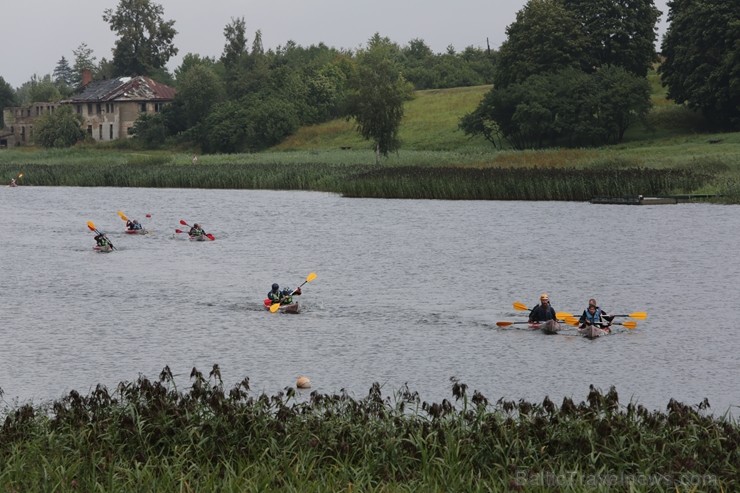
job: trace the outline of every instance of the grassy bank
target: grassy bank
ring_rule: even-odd
[[[701,133],[702,122],[699,116],[666,100],[659,86],[654,85],[654,107],[646,126],[638,125],[629,131],[623,144],[593,149],[560,149],[529,151],[497,150],[481,138],[470,139],[456,128],[460,117],[473,109],[488,90],[488,86],[417,92],[415,99],[408,102],[400,133],[402,148],[376,167],[370,145],[358,136],[351,122],[340,120],[300,129],[296,134],[269,151],[251,154],[201,155],[195,165],[190,152],[134,150],[128,145],[107,146],[99,145],[62,150],[8,149],[0,151],[0,180],[8,181],[23,171],[22,185],[173,187],[310,190],[327,191],[354,197],[436,198],[440,199],[587,200],[596,195],[622,196],[627,195],[719,194],[717,201],[740,204],[740,133]]]
[[[44,408],[27,405],[8,410],[0,434],[0,491],[499,491],[510,490],[545,491],[735,491],[740,485],[740,427],[732,417],[709,417],[700,411],[707,403],[691,407],[671,400],[665,412],[651,411],[635,403],[621,404],[614,388],[605,393],[591,387],[587,400],[578,404],[567,398],[558,406],[546,398],[540,403],[499,401],[493,406],[486,397],[453,380],[451,398],[440,403],[422,402],[417,394],[405,388],[385,397],[376,383],[365,398],[356,399],[344,394],[298,396],[291,387],[277,395],[252,395],[247,378],[228,392],[223,387],[218,366],[206,377],[193,368],[190,389],[180,393],[167,367],[154,382],[142,376],[135,382],[122,382],[113,393],[100,386],[86,397],[74,392]]]

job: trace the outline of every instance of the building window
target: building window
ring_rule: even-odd
[[[97,115],[98,113],[99,115],[102,111],[102,107],[101,103],[97,103],[96,108]]]
[[[154,109],[157,113],[161,112],[164,107],[164,103],[158,102],[156,103],[154,103]]]
[[[109,127],[109,139],[112,140],[113,140],[113,124],[110,124]]]
[[[91,138],[93,134],[92,125],[88,125],[87,130],[88,135],[89,135]]]
[[[102,124],[100,125],[99,126],[99,140],[103,140],[103,128]]]
[[[147,112],[146,102],[144,102],[140,104],[140,112],[144,113]]]
[[[21,141],[25,142],[26,138],[25,131],[25,126],[22,126],[21,129]]]
[[[82,112],[82,108],[81,104],[77,104],[76,106],[76,110],[77,114],[81,114]]]
[[[87,113],[88,115],[92,115],[93,113],[93,105],[92,103],[88,103],[87,106]]]

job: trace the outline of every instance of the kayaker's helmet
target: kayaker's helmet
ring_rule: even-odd
[[[286,289],[283,289],[282,294],[283,296],[287,296],[290,295],[290,291],[292,291],[288,288],[284,288]]]
[[[540,297],[540,301],[545,302],[549,302],[549,297],[547,293],[542,293]]]
[[[277,291],[279,289],[279,285],[277,283],[273,283],[272,285],[272,289],[273,291]]]

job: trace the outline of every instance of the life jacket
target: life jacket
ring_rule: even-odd
[[[597,307],[594,313],[592,315],[587,309],[584,313],[584,318],[586,322],[591,325],[599,323],[602,321],[601,316],[601,309]]]
[[[190,236],[200,236],[204,234],[204,230],[199,228],[197,229],[193,228],[189,233]]]
[[[267,297],[268,298],[274,303],[276,303],[280,302],[281,296],[280,291],[274,292],[272,290],[268,292]]]

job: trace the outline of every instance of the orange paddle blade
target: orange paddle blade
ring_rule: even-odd
[[[561,319],[565,319],[570,318],[575,316],[571,313],[567,312],[556,312],[556,318]]]
[[[514,322],[504,321],[498,321],[500,322],[496,322],[496,325],[500,327],[507,327],[514,324],[512,323]]]
[[[513,303],[513,306],[515,310],[524,311],[528,311],[531,309],[526,305],[518,301],[517,301]]]
[[[91,221],[87,221],[87,225],[88,227],[91,231],[95,231],[96,229],[95,224]]]
[[[633,321],[626,321],[620,324],[629,329],[635,329],[637,326],[637,322]]]

